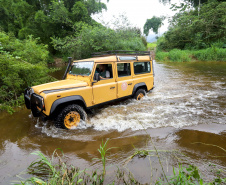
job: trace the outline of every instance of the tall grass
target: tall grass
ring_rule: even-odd
[[[169,52],[164,52],[158,51],[156,54],[155,59],[158,61],[169,61]]]
[[[187,62],[192,60],[192,55],[190,51],[186,50],[185,50],[174,49],[169,52],[165,52],[159,51],[156,53],[156,60],[162,61],[166,61],[181,62]]]
[[[191,61],[191,52],[187,50],[184,50],[174,49],[169,52],[169,57],[170,61],[177,62],[186,62]]]
[[[174,49],[168,52],[158,51],[157,50],[156,56],[156,60],[161,61],[183,62],[196,61],[196,60],[203,61],[226,61],[226,49],[222,48],[218,48],[218,47],[213,46],[211,47],[206,49],[198,50],[186,50]]]
[[[109,139],[107,139],[105,143],[104,143],[102,139],[102,144],[101,144],[99,149],[98,150],[99,154],[100,152],[101,157],[100,159],[98,158],[94,158],[100,160],[101,160],[103,168],[102,174],[103,180],[104,182],[104,178],[106,173],[106,163],[107,157],[106,159],[108,151],[112,149],[113,148],[107,148],[107,145],[109,141]]]
[[[212,48],[202,49],[204,50],[193,51],[193,54],[198,60],[203,61],[226,61],[226,49],[220,48],[218,48],[214,46],[210,47]]]

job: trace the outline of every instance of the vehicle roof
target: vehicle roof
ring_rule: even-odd
[[[105,56],[89,58],[81,60],[75,60],[72,62],[85,62],[89,61],[100,62],[123,62],[121,61],[125,62],[128,61],[126,62],[132,61],[136,62],[143,61],[150,61],[151,59],[149,55],[141,56],[137,56],[137,57],[132,55],[130,56],[126,55],[122,55],[114,56],[116,55],[112,55],[110,56]]]

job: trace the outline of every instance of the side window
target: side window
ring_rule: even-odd
[[[103,80],[113,78],[112,69],[112,64],[98,64],[96,68],[95,73],[99,73],[100,75],[100,79]]]
[[[134,72],[135,74],[150,73],[151,71],[150,62],[134,62]]]
[[[118,77],[131,76],[131,72],[130,63],[118,63],[117,65]]]

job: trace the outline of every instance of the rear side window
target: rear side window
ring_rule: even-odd
[[[135,74],[150,73],[151,71],[150,62],[134,62],[134,72]]]
[[[117,65],[118,77],[131,76],[131,74],[130,63],[118,63]]]

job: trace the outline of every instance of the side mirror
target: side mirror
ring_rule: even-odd
[[[96,82],[100,81],[100,74],[99,73],[95,73],[94,76],[93,80],[97,81]]]

